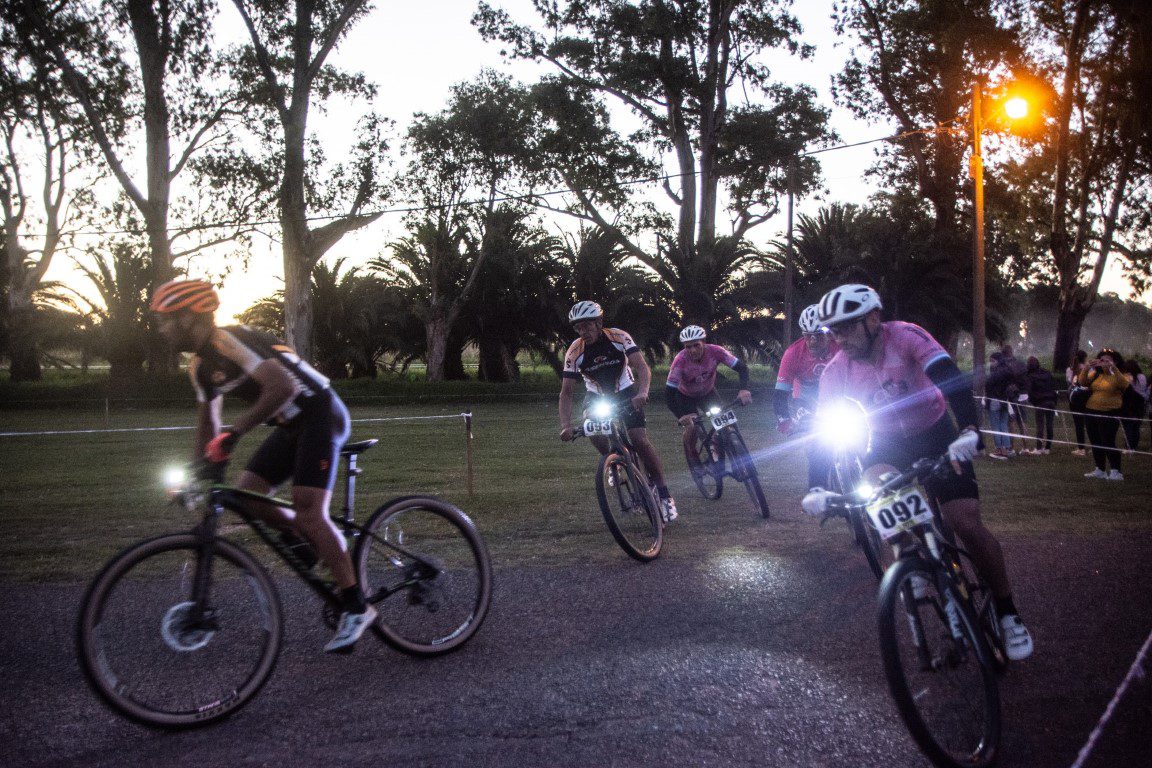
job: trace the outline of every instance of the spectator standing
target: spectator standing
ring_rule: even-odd
[[[1019,435],[1019,450],[1021,454],[1030,452],[1026,449],[1027,441],[1022,435],[1026,434],[1024,413],[1019,403],[1027,400],[1028,382],[1027,369],[1025,363],[1014,356],[1013,349],[1010,345],[1004,344],[1001,349],[1001,362],[1007,367],[1010,377],[1006,390],[1007,410],[1009,418],[1009,431]]]
[[[1032,452],[1036,454],[1049,454],[1052,446],[1054,420],[1057,397],[1056,381],[1052,374],[1041,366],[1038,358],[1032,356],[1027,359],[1026,367],[1028,382],[1027,399],[1035,408],[1036,436],[1037,446]]]
[[[1075,455],[1085,456],[1086,435],[1085,418],[1083,410],[1072,407],[1070,402],[1070,409],[1075,431],[1077,447],[1071,452]],[[1084,368],[1087,360],[1087,353],[1082,349],[1077,351],[1072,362],[1065,372],[1066,380],[1069,388],[1076,384],[1077,378]]]
[[[1118,352],[1105,347],[1095,359],[1088,361],[1077,379],[1077,383],[1092,390],[1085,408],[1085,425],[1096,467],[1092,472],[1086,473],[1085,477],[1122,481],[1121,464],[1121,452],[1116,446],[1116,438],[1121,423],[1119,418],[1123,413],[1123,393],[1130,385],[1123,372],[1124,360]]]
[[[1011,448],[1011,439],[1008,435],[1009,427],[1007,404],[1008,393],[1007,389],[1012,377],[1010,368],[1004,364],[1002,352],[994,352],[989,356],[990,366],[985,382],[985,394],[989,415],[989,420],[995,448],[988,453],[989,458],[1004,460],[1014,454]]]
[[[1149,383],[1141,368],[1135,359],[1128,359],[1123,368],[1132,390],[1138,398],[1133,396],[1131,408],[1126,410],[1125,415],[1126,419],[1123,423],[1126,445],[1125,453],[1131,453],[1139,448],[1140,434],[1143,422],[1148,410],[1149,388]]]

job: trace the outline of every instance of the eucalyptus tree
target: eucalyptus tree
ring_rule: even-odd
[[[314,320],[310,296],[311,275],[319,260],[348,233],[364,227],[380,216],[371,206],[381,199],[383,188],[379,175],[381,158],[387,146],[384,136],[385,121],[370,111],[363,116],[347,160],[329,167],[322,147],[309,132],[309,116],[315,100],[321,102],[337,96],[352,99],[370,99],[377,91],[362,74],[343,72],[325,63],[343,38],[370,11],[368,0],[232,0],[247,30],[250,44],[233,59],[232,75],[243,97],[256,108],[248,126],[256,132],[264,153],[258,157],[242,155],[234,165],[231,157],[217,158],[216,166],[232,166],[239,176],[248,180],[255,191],[275,189],[284,264],[286,336],[302,357],[311,358]],[[313,217],[323,217],[326,223],[313,225]]]
[[[878,169],[890,186],[913,190],[931,205],[934,227],[944,247],[954,249],[957,258],[963,258],[963,240],[958,237],[962,192],[965,179],[963,162],[969,143],[973,83],[994,73],[1002,74],[1022,61],[1018,27],[1012,23],[1017,0],[846,0],[835,9],[836,33],[850,38],[854,46],[842,72],[835,79],[834,98],[862,120],[894,122],[904,136],[884,153]]]
[[[800,29],[785,0],[643,0],[634,3],[617,0],[534,0],[540,28],[512,20],[508,13],[482,1],[473,21],[485,39],[503,43],[506,56],[546,63],[554,70],[534,88],[547,129],[536,157],[572,192],[567,205],[550,205],[602,228],[668,285],[678,313],[708,323],[716,316],[715,298],[697,290],[701,261],[728,259],[713,250],[731,252],[750,230],[775,214],[788,183],[786,165],[795,159],[793,181],[801,191],[815,188],[819,171],[815,158],[798,156],[804,147],[829,136],[826,111],[816,105],[814,93],[809,87],[790,87],[774,81],[762,55],[777,48],[807,58],[812,51],[797,41]],[[661,186],[673,213],[670,219],[639,206],[634,194],[636,180],[665,176]],[[613,122],[609,102],[630,112],[639,127],[625,136]],[[655,229],[662,235],[656,244],[641,241],[639,234]],[[730,231],[718,231],[718,220],[725,212],[732,220]],[[666,162],[674,169],[669,175],[662,172]]]
[[[3,216],[3,267],[0,271],[0,324],[3,328],[0,350],[8,354],[12,381],[40,380],[40,330],[44,324],[37,318],[47,309],[35,300],[56,254],[68,246],[70,232],[82,218],[78,209],[90,207],[90,187],[93,177],[85,168],[93,159],[83,138],[82,119],[60,94],[59,78],[25,54],[9,17],[0,18],[0,212]]]
[[[1053,359],[1058,370],[1069,363],[1079,343],[1081,328],[1097,298],[1108,259],[1118,251],[1124,255],[1135,286],[1144,288],[1152,263],[1152,252],[1144,245],[1152,231],[1152,120],[1146,107],[1152,100],[1152,27],[1145,3],[1121,0],[1100,3],[1078,0],[1075,4],[1047,2],[1034,5],[1031,42],[1035,55],[1058,88],[1051,129],[1039,151],[1017,165],[1017,190],[1024,194],[1038,178],[1051,195],[1033,214],[1043,235],[1039,272],[1053,276],[1060,290]]]

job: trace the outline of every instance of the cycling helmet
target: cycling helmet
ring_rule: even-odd
[[[801,331],[805,334],[814,334],[823,331],[823,326],[820,320],[819,306],[816,304],[808,306],[801,312],[798,323]]]
[[[863,317],[873,310],[883,308],[878,293],[870,287],[862,284],[846,284],[827,292],[819,302],[819,322],[826,327]]]
[[[684,343],[698,340],[703,341],[706,337],[706,332],[702,327],[695,325],[689,325],[682,329],[679,335],[679,342]]]
[[[570,324],[574,324],[586,320],[599,319],[603,317],[603,311],[600,305],[595,302],[589,301],[580,301],[573,305],[569,312],[568,319]]]
[[[219,297],[212,283],[201,280],[176,279],[165,283],[158,287],[153,294],[150,305],[151,311],[159,313],[170,313],[185,310],[198,314],[214,312],[220,305]]]

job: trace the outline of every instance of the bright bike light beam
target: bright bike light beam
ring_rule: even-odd
[[[591,409],[591,412],[594,417],[600,419],[606,419],[611,417],[613,408],[610,402],[603,400],[599,400],[594,403]]]
[[[837,449],[853,451],[866,451],[870,435],[870,429],[866,413],[857,403],[848,400],[822,405],[816,416],[815,427],[816,434],[823,443]]]
[[[179,467],[172,467],[165,470],[163,474],[163,479],[165,487],[170,488],[178,488],[183,486],[186,481],[187,477],[185,470]]]

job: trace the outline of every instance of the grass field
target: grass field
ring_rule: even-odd
[[[434,493],[460,506],[477,521],[499,565],[565,560],[596,562],[623,557],[605,530],[593,493],[595,453],[589,442],[559,443],[555,396],[525,393],[522,398],[474,405],[475,496],[466,496],[464,420],[453,416],[468,408],[457,404],[371,404],[371,399],[352,400],[353,439],[381,437],[382,443],[363,456],[357,506],[361,518],[389,497],[406,493]],[[135,540],[192,525],[187,513],[167,504],[160,480],[164,467],[186,460],[192,432],[183,430],[0,437],[0,580],[87,580],[114,552]],[[1001,464],[982,459],[978,466],[987,522],[997,532],[1061,531],[1107,534],[1152,527],[1152,456],[1127,457],[1124,483],[1089,481],[1081,476],[1091,465],[1062,448],[1048,457],[1023,457]],[[806,470],[801,448],[785,444],[770,426],[776,422],[764,397],[738,415],[749,445],[759,452],[758,464],[775,518],[766,523],[755,518],[742,488],[729,485],[719,502],[701,500],[686,473],[676,425],[662,403],[649,407],[650,429],[667,469],[683,517],[669,529],[668,537],[718,547],[739,547],[746,539],[762,539],[764,526],[808,524],[797,519]],[[106,419],[99,410],[0,410],[0,431],[99,430],[189,426],[192,404],[183,407],[119,410]],[[259,432],[242,441],[235,463],[242,463],[259,442]]]

